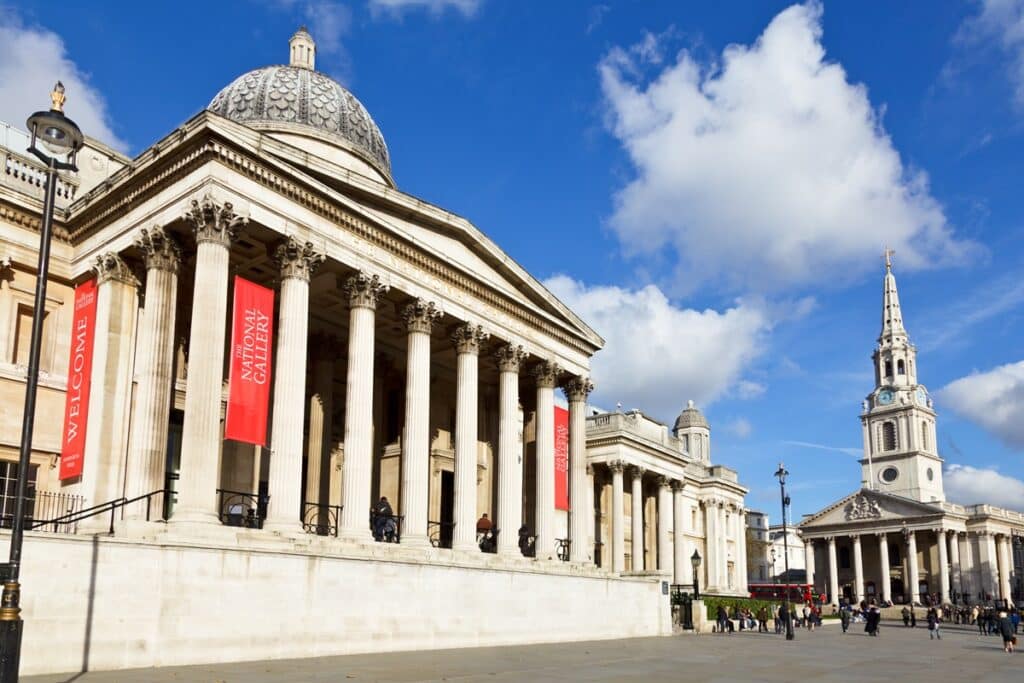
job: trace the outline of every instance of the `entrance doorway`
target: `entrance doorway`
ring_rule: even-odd
[[[454,472],[448,471],[441,471],[440,526],[437,545],[443,548],[451,548],[453,536],[454,512]]]

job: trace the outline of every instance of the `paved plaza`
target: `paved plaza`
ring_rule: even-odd
[[[981,639],[973,628],[950,626],[944,630],[942,641],[930,641],[926,628],[909,629],[886,622],[878,638],[869,637],[857,626],[844,636],[837,625],[829,625],[813,632],[799,631],[791,644],[774,634],[738,633],[731,635],[705,635],[509,647],[377,654],[124,671],[22,678],[27,683],[294,683],[340,681],[385,681],[401,683],[428,681],[490,682],[697,681],[803,681],[814,682],[876,680],[939,683],[947,681],[1021,681],[1024,674],[1024,654],[1006,655],[1001,648],[1001,639],[992,635]]]

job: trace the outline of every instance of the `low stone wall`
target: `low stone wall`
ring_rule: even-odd
[[[656,577],[614,577],[593,568],[473,555],[459,556],[445,550],[343,545],[338,541],[313,537],[283,538],[261,532],[244,532],[204,542],[159,533],[143,539],[26,534],[24,550],[22,615],[25,621],[21,671],[25,674],[52,673],[391,651],[667,635],[671,633],[669,600]]]

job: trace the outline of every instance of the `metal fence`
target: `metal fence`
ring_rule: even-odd
[[[26,529],[63,533],[75,533],[77,529],[77,520],[63,522],[63,518],[73,518],[75,513],[81,511],[84,506],[84,496],[63,493],[40,491],[29,491],[26,501],[24,518]],[[13,524],[13,497],[10,497],[11,505],[4,505],[4,514],[0,515],[0,528],[11,528]],[[51,523],[41,524],[43,520],[57,520]]]

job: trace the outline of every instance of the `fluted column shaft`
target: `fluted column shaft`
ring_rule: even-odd
[[[322,507],[316,513],[308,512],[306,518],[319,525],[328,525],[326,506],[330,504],[331,437],[332,433],[334,354],[337,344],[333,338],[325,335],[314,335],[310,340],[310,345],[314,349],[313,392],[309,400],[307,459],[305,503],[315,503]]]
[[[718,585],[723,589],[728,588],[728,563],[727,540],[729,533],[727,515],[727,510],[724,504],[718,507],[719,520],[718,527],[720,531],[716,539],[718,550]]]
[[[625,550],[624,535],[625,531],[624,512],[624,489],[623,466],[621,462],[613,462],[608,464],[612,472],[612,568],[614,572],[621,573],[625,568]]]
[[[533,369],[536,380],[536,431],[535,435],[536,479],[535,512],[536,527],[535,556],[539,559],[552,559],[555,553],[554,533],[555,489],[554,469],[555,465],[554,449],[555,445],[554,422],[554,389],[561,371],[557,364],[550,362],[542,362]]]
[[[877,534],[879,544],[879,548],[881,579],[881,595],[884,602],[888,603],[892,601],[890,571],[890,562],[889,551],[886,534]]]
[[[453,334],[457,355],[457,378],[455,446],[454,518],[453,549],[470,552],[478,552],[475,529],[477,502],[477,464],[479,369],[478,359],[480,345],[490,336],[479,325],[465,324],[458,327]]]
[[[919,602],[919,588],[920,578],[917,554],[916,534],[913,530],[909,530],[907,537],[907,559],[909,578],[909,585],[907,588],[911,597],[911,603]]]
[[[839,599],[838,568],[835,537],[828,537],[829,581],[829,598],[832,605],[839,605]]]
[[[634,467],[632,471],[631,504],[631,520],[632,532],[631,536],[632,572],[645,570],[644,557],[643,496],[642,480],[644,472],[642,468]]]
[[[860,535],[852,535],[854,567],[855,577],[853,591],[854,603],[859,603],[864,597],[864,579],[862,551]]]
[[[940,529],[935,532],[938,548],[940,576],[940,598],[942,604],[950,604],[950,586],[949,569],[947,547],[947,535],[945,530]]]
[[[361,273],[347,280],[346,286],[350,307],[347,381],[346,385],[345,432],[342,489],[342,510],[339,536],[349,541],[368,542],[372,537],[369,529],[370,497],[372,478],[374,345],[375,337],[375,311],[380,298],[388,291],[388,287],[380,282],[379,277]]]
[[[685,536],[686,516],[686,508],[684,495],[685,487],[682,481],[673,481],[672,491],[673,505],[673,580],[675,584],[692,584],[692,579],[688,555],[689,551]]]
[[[194,201],[186,218],[190,221],[197,240],[194,292],[190,333],[178,499],[171,522],[219,523],[217,491],[219,482],[220,452],[223,440],[221,410],[227,310],[230,244],[246,221],[235,214],[230,203],[219,204],[207,195],[202,201]]]
[[[814,545],[814,541],[811,539],[805,539],[804,546],[806,577],[806,581],[813,589],[815,585],[815,568]]]
[[[746,540],[747,529],[746,510],[740,507],[737,513],[737,525],[738,529],[736,539],[738,546],[738,553],[739,559],[737,563],[737,584],[736,589],[740,592],[745,594],[748,592],[747,547]]]
[[[594,470],[593,465],[588,464],[585,468],[585,473],[586,489],[585,496],[587,513],[585,518],[586,528],[586,533],[587,553],[588,561],[592,563],[596,562],[596,533],[595,529],[596,523],[596,513],[594,495]]]
[[[1002,535],[998,542],[998,569],[1000,598],[1004,600],[1011,600],[1011,590],[1012,555],[1011,553],[1010,536]]]
[[[594,386],[588,378],[574,377],[565,385],[564,391],[568,400],[569,416],[569,512],[570,560],[574,562],[593,562],[593,548],[589,530],[594,515],[593,506],[590,500],[593,488],[593,480],[587,475],[586,452],[586,398]]]
[[[657,516],[657,569],[664,573],[670,572],[673,568],[672,554],[670,549],[671,545],[670,532],[673,520],[673,505],[670,481],[667,477],[660,477],[658,481]]]
[[[961,568],[961,563],[959,537],[958,531],[948,532],[949,556],[951,576],[951,582],[957,592],[963,591]]]
[[[264,529],[280,532],[301,532],[302,496],[303,439],[309,308],[309,280],[311,273],[324,258],[313,251],[312,245],[290,238],[276,249],[275,258],[281,273],[280,297],[273,404],[268,490],[269,502]]]
[[[498,503],[498,553],[504,555],[519,555],[518,531],[522,524],[522,451],[518,420],[519,401],[518,374],[520,364],[525,355],[521,346],[510,345],[500,348],[497,355],[499,370],[499,428],[498,461],[499,490]]]
[[[136,244],[145,255],[146,268],[145,307],[142,326],[140,330],[136,364],[137,387],[126,473],[125,496],[130,499],[164,488],[165,482],[170,405],[173,388],[174,337],[178,271],[180,263],[180,248],[161,228],[142,230]],[[125,517],[129,519],[145,518],[146,505],[135,504],[127,508]],[[158,506],[163,503],[162,497],[151,501]]]
[[[719,589],[718,556],[718,546],[717,537],[719,533],[719,510],[717,502],[713,500],[705,500],[704,505],[705,522],[704,526],[705,548],[705,556],[703,564],[706,577],[705,586],[708,591]]]

